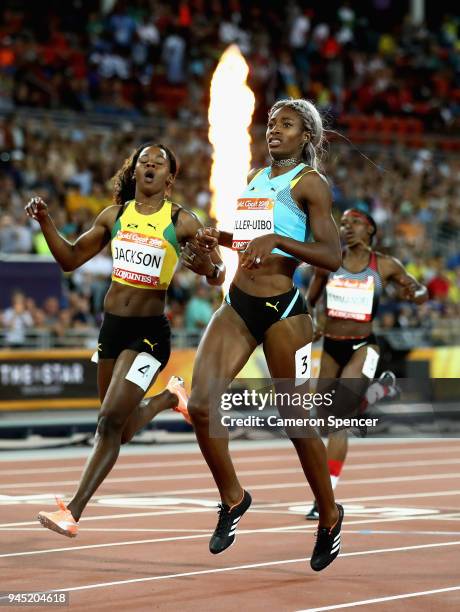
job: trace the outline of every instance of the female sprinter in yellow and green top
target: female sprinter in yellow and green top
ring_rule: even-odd
[[[195,363],[189,409],[202,451],[214,477],[222,499],[218,523],[210,543],[211,553],[218,554],[233,544],[238,522],[251,503],[251,498],[238,481],[228,450],[228,439],[209,435],[209,412],[215,410],[214,400],[243,367],[258,344],[262,344],[272,378],[295,380],[309,377],[312,331],[312,324],[303,299],[291,280],[298,264],[304,262],[333,271],[341,265],[339,235],[331,214],[331,194],[326,179],[318,172],[317,155],[323,136],[322,120],[315,106],[306,100],[283,100],[275,104],[270,111],[266,136],[271,162],[271,166],[250,172],[248,185],[238,202],[233,235],[210,228],[199,232],[198,240],[203,248],[213,249],[218,244],[240,251],[239,266],[225,301],[210,323],[199,347]],[[335,504],[327,466],[325,446],[318,434],[309,427],[299,431],[287,432],[295,447],[307,479],[318,501],[320,518],[317,540],[311,560],[311,567],[317,571],[324,569],[339,553],[343,508]],[[315,241],[309,243],[310,231]]]
[[[42,199],[34,197],[26,207],[27,214],[38,222],[54,257],[65,271],[74,270],[99,252],[110,242],[113,259],[112,282],[104,301],[104,319],[98,341],[98,385],[101,404],[94,447],[82,475],[77,491],[67,507],[59,500],[60,509],[55,512],[40,512],[38,518],[43,525],[69,537],[76,536],[78,529],[78,521],[85,507],[116,461],[121,443],[127,441],[159,412],[168,408],[178,409],[187,417],[185,391],[179,379],[172,377],[167,389],[147,402],[140,401],[168,361],[170,353],[170,328],[164,313],[166,292],[180,255],[180,246],[193,239],[201,225],[194,215],[171,201],[168,196],[177,172],[177,162],[173,153],[164,145],[149,143],[140,147],[127,159],[115,178],[114,204],[101,212],[90,229],[71,244],[59,234]],[[216,251],[205,257],[197,257],[192,267],[195,271],[206,276],[211,284],[222,284],[225,272]]]

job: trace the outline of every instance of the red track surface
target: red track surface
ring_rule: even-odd
[[[234,450],[233,454],[242,483],[253,494],[253,507],[241,522],[236,545],[216,558],[208,552],[208,540],[216,521],[216,511],[189,500],[216,500],[216,490],[199,452],[122,457],[86,511],[77,539],[68,539],[43,528],[34,520],[39,509],[51,509],[49,501],[30,500],[26,503],[1,497],[59,493],[69,497],[76,487],[84,459],[71,459],[1,462],[2,477],[0,486],[1,592],[18,591],[70,590],[71,610],[246,611],[290,611],[363,606],[359,609],[419,611],[431,610],[460,611],[460,444],[452,439],[443,441],[352,446],[336,496],[346,507],[342,554],[330,568],[316,575],[307,562],[314,543],[315,524],[305,521],[302,513],[288,508],[308,505],[311,497],[292,448]],[[408,509],[420,509],[421,515],[413,515]],[[157,506],[151,497],[172,498],[160,500]],[[139,498],[147,498],[144,506],[139,506]],[[108,496],[117,499],[107,506]]]

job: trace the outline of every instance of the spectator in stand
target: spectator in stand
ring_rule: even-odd
[[[74,329],[87,329],[95,327],[94,317],[90,314],[90,303],[88,298],[77,293],[71,293],[69,296],[69,305],[71,313],[71,324]]]
[[[378,218],[380,248],[394,252],[421,283],[427,283],[441,271],[449,283],[448,302],[454,296],[452,271],[459,265],[458,241],[453,229],[460,212],[458,201],[460,190],[458,161],[426,150],[402,153],[398,148],[384,149],[370,155],[384,171],[380,173],[370,164],[347,147],[340,146],[325,169],[330,177],[336,206],[339,211],[351,206],[376,214]],[[8,246],[9,251],[49,253],[41,235],[32,225],[13,222],[30,192],[40,185],[39,191],[50,200],[59,230],[71,240],[86,228],[93,215],[110,203],[109,180],[120,160],[141,136],[122,129],[116,132],[72,124],[59,130],[50,120],[39,122],[12,117],[5,129],[8,134],[18,134],[17,142],[27,146],[22,159],[13,159],[0,167],[0,202],[3,212],[0,227],[0,242],[3,250],[4,238],[20,231],[33,247]],[[179,203],[187,201],[204,224],[208,224],[210,209],[209,175],[210,167],[210,152],[206,131],[193,128],[182,146],[182,177],[177,183],[176,198]],[[98,270],[74,274],[67,280],[69,287],[91,298],[91,313],[94,317],[100,311],[101,297],[107,282],[103,254]],[[171,296],[184,307],[194,288],[187,272],[179,271],[177,284],[171,286]],[[85,196],[70,186],[74,175],[79,176],[86,171],[78,162],[84,155],[88,160],[87,168],[91,175],[92,192]],[[172,144],[179,144],[184,133],[177,124],[169,123],[165,133]],[[452,317],[452,311],[438,313],[439,296],[437,292],[430,305],[435,317]],[[253,163],[265,164],[265,154],[255,141],[253,147]],[[307,269],[298,273],[298,283],[306,291],[310,274]],[[429,258],[434,249],[445,256],[441,269]],[[59,172],[57,161],[63,159],[63,173]],[[418,314],[418,324],[424,323],[422,317]]]
[[[60,307],[58,299],[53,296],[49,296],[43,304],[43,309],[45,316],[45,320],[48,327],[52,329],[58,322],[59,320]]]
[[[25,345],[27,331],[33,327],[33,319],[31,314],[26,310],[26,296],[21,292],[18,291],[12,294],[11,302],[11,306],[4,311],[1,319],[1,323],[5,331],[5,342],[7,347],[17,348]]]
[[[458,306],[460,303],[460,265],[455,270],[446,272],[449,279],[450,283],[448,298],[451,303]]]
[[[449,294],[450,284],[449,278],[447,276],[444,271],[444,263],[442,256],[435,259],[435,274],[427,284],[430,299],[442,302],[446,301]]]
[[[16,221],[12,215],[5,214],[0,219],[0,253],[10,254],[14,253],[18,254],[25,253],[30,253],[32,245],[32,236],[28,221],[24,222],[22,220]]]
[[[270,49],[269,63],[276,64],[270,74],[294,71],[288,82],[299,87],[299,94],[321,104],[326,101],[333,115],[343,107],[346,112],[378,112],[403,116],[416,115],[428,126],[451,133],[460,129],[460,106],[458,102],[458,23],[453,15],[446,15],[440,25],[428,24],[416,27],[407,17],[401,25],[399,10],[388,9],[383,20],[377,5],[364,3],[357,16],[351,2],[328,6],[319,0],[310,2],[307,12],[299,0],[286,3],[275,12],[261,0],[249,3],[197,2],[177,2],[139,0],[134,7],[124,0],[106,4],[99,13],[90,2],[76,8],[64,4],[41,8],[41,15],[31,3],[5,0],[0,16],[0,70],[4,81],[0,107],[25,106],[74,109],[78,111],[97,110],[134,115],[158,113],[157,101],[164,115],[177,115],[183,104],[171,103],[171,93],[179,84],[190,97],[203,102],[217,53],[230,43],[236,42],[251,62],[257,64],[264,49]],[[267,108],[274,100],[261,97]],[[280,24],[287,25],[287,35],[283,36]]]
[[[415,27],[407,17],[402,24],[393,3],[369,3],[357,12],[352,2],[311,2],[307,11],[299,0],[284,4],[277,13],[260,0],[249,3],[184,1],[105,2],[99,12],[89,3],[82,3],[78,10],[64,3],[45,7],[16,0],[5,0],[0,11],[0,110],[9,109],[10,115],[0,118],[0,252],[50,254],[41,234],[22,217],[22,207],[32,191],[48,200],[60,230],[71,240],[87,227],[88,220],[110,203],[110,179],[126,155],[144,135],[148,123],[130,124],[130,117],[153,116],[158,134],[182,151],[182,174],[175,189],[177,203],[187,202],[206,226],[210,218],[209,178],[211,153],[207,139],[207,101],[210,75],[223,48],[232,40],[240,43],[250,65],[250,83],[258,95],[255,123],[265,122],[266,110],[280,91],[311,97],[333,119],[343,107],[343,113],[371,113],[422,118],[424,129],[437,129],[450,137],[460,133],[460,75],[458,19],[448,14],[437,23]],[[394,316],[415,325],[437,326],[440,320],[453,321],[455,310],[448,306],[458,303],[458,280],[460,224],[460,165],[458,159],[430,146],[411,152],[396,146],[369,153],[381,172],[348,148],[331,143],[337,148],[326,166],[338,212],[354,206],[374,215],[379,227],[379,248],[395,253],[421,283],[432,283],[432,298],[423,315],[418,311],[416,320],[394,308]],[[103,262],[98,270],[66,278],[67,296],[74,290],[91,299],[91,316],[97,315],[106,281]],[[171,308],[174,326],[178,326],[194,287],[187,274],[180,271],[170,293],[178,308]],[[80,112],[66,124],[14,112],[22,107],[72,109]],[[91,124],[84,113],[100,109],[113,115],[116,128]],[[265,152],[254,138],[252,155],[255,167],[266,165]],[[298,284],[306,291],[309,280],[309,270],[298,272]],[[434,251],[443,255],[442,265],[429,260]],[[164,120],[177,115],[179,123]],[[391,296],[387,297],[388,308],[394,307]]]

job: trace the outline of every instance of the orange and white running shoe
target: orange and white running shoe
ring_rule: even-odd
[[[166,387],[169,391],[177,396],[179,402],[177,406],[172,409],[182,414],[187,423],[192,424],[192,422],[187,408],[188,398],[185,388],[184,384],[184,380],[180,377],[172,376],[168,382]]]
[[[37,517],[39,522],[45,527],[67,537],[76,537],[78,532],[78,524],[75,520],[70,511],[59,497],[56,496],[56,500],[59,510],[52,512],[48,512],[40,511]]]

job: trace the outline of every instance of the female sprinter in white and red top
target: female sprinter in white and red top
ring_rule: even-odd
[[[307,301],[312,310],[325,290],[326,294],[326,319],[323,333],[324,337],[323,349],[319,375],[327,389],[334,379],[349,379],[348,385],[338,385],[342,392],[341,401],[336,393],[339,409],[344,411],[363,410],[366,391],[375,374],[379,357],[379,348],[372,330],[380,296],[386,284],[391,283],[399,288],[399,298],[419,304],[427,300],[427,289],[406,272],[401,262],[393,257],[373,251],[371,245],[378,228],[371,216],[357,209],[348,209],[342,216],[340,226],[341,237],[345,244],[342,267],[333,272],[316,267],[308,290]],[[333,488],[337,485],[346,456],[348,447],[347,429],[328,434],[328,462]],[[319,518],[316,502],[305,518],[312,519]]]

